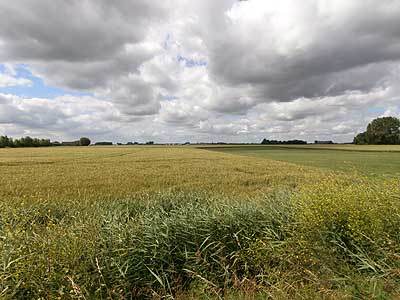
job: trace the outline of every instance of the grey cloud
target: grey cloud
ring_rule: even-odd
[[[253,87],[249,85],[245,86],[231,87],[228,86],[216,87],[211,95],[210,101],[206,104],[208,108],[217,112],[224,113],[245,113],[249,109],[257,104],[258,96],[256,95]]]
[[[23,0],[11,2],[3,0],[0,4],[0,36],[7,47],[0,52],[2,59],[17,60],[44,60],[48,61],[55,60],[78,62],[87,61],[96,61],[102,59],[107,59],[122,48],[127,43],[136,43],[142,40],[145,36],[148,28],[147,23],[152,20],[157,20],[165,14],[167,5],[153,5],[149,2],[141,0],[131,1],[84,1],[72,0],[68,1],[56,0],[49,0],[33,1]]]
[[[27,128],[29,131],[62,132],[61,136],[65,136],[75,131],[83,133],[90,132],[94,134],[99,132],[103,133],[117,129],[120,125],[110,122],[114,115],[119,114],[113,106],[106,102],[88,97],[84,98],[79,98],[68,96],[59,97],[53,100],[45,99],[27,99],[15,96],[0,94],[0,125],[13,125],[19,127],[23,133]]]
[[[256,25],[249,15],[240,15],[232,22],[221,23],[221,28],[205,38],[208,42],[210,59],[210,67],[217,80],[226,84],[234,85],[247,83],[259,88],[264,94],[264,101],[289,101],[302,97],[315,97],[341,94],[349,90],[362,90],[367,91],[376,86],[385,74],[389,62],[398,61],[400,57],[400,26],[400,4],[395,1],[353,1],[346,11],[339,14],[335,9],[335,5],[325,9],[321,8],[323,1],[306,1],[301,3],[290,2],[293,12],[289,21],[296,38],[292,40],[286,37],[290,32],[275,31],[277,19],[287,17],[286,11],[266,9]],[[248,14],[255,11],[246,11],[246,6],[266,6],[261,1],[253,0],[239,3],[233,10],[244,11]],[[353,78],[364,78],[359,84],[350,82]],[[338,7],[346,5],[345,1],[336,1]],[[365,68],[369,69],[369,74],[364,73]],[[328,88],[334,84],[333,90]]]
[[[209,122],[200,122],[199,127],[200,131],[209,133],[217,135],[224,136],[238,135],[247,131],[247,126],[245,125],[234,123],[217,123],[213,124]]]
[[[0,94],[0,124],[17,124],[32,128],[43,128],[54,125],[68,117],[63,112],[48,105],[46,105],[42,100],[34,100],[29,103],[23,103],[19,98]]]
[[[206,121],[210,117],[210,113],[206,110],[196,105],[192,106],[187,104],[184,100],[180,99],[176,99],[176,100],[164,102],[162,103],[162,107],[160,111],[159,120],[163,123],[180,127],[184,127],[192,129],[197,126],[198,122]]]
[[[156,113],[160,106],[158,98],[149,95],[158,93],[152,90],[151,83],[133,90],[130,86],[137,86],[136,82],[127,82],[126,78],[130,78],[132,74],[140,75],[139,67],[145,62],[151,59],[160,52],[161,47],[157,41],[148,40],[152,27],[168,17],[171,1],[151,2],[142,0],[109,2],[110,1],[59,1],[44,0],[33,3],[32,1],[0,2],[0,40],[3,45],[0,49],[0,59],[6,62],[26,63],[33,72],[44,79],[47,83],[69,89],[86,91],[97,95],[111,102],[121,103],[126,113],[142,115]],[[132,93],[121,97],[121,91]],[[99,95],[101,91],[106,91],[105,95]]]
[[[51,63],[40,61],[32,62],[30,66],[38,76],[45,78],[48,83],[58,86],[62,86],[74,90],[93,90],[106,87],[111,82],[117,81],[120,77],[127,76],[127,74],[137,72],[141,64],[145,61],[151,58],[156,54],[157,50],[142,44],[138,44],[126,49],[122,49],[113,55],[102,60],[92,61],[79,61],[75,62],[57,61]]]

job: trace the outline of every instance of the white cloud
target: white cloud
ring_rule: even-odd
[[[32,81],[26,78],[22,78],[17,76],[17,72],[12,64],[6,64],[8,63],[4,64],[4,71],[0,73],[0,88],[3,87],[25,86],[30,86],[32,85]]]
[[[22,86],[28,86],[32,85],[32,83],[29,79],[23,78],[18,78],[4,73],[0,73],[0,87]]]

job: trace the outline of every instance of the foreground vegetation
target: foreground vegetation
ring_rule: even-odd
[[[0,192],[0,299],[287,299],[395,299],[400,297],[400,233],[399,178],[374,179],[269,160],[183,147],[104,148],[2,149],[0,153]]]

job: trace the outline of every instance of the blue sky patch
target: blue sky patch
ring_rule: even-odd
[[[385,112],[385,108],[383,107],[369,107],[368,110],[369,113],[380,114],[384,113]]]
[[[177,56],[177,61],[180,62],[184,62],[185,66],[189,68],[196,67],[207,66],[207,62],[202,60],[196,60],[184,57],[180,55]]]
[[[178,99],[178,97],[170,95],[168,95],[161,97],[164,99],[162,100],[171,101]]]
[[[15,68],[16,70],[16,78],[23,78],[28,79],[33,83],[29,86],[16,86],[0,87],[0,93],[17,95],[17,96],[25,98],[47,98],[51,99],[56,97],[65,95],[80,96],[89,96],[93,94],[86,92],[81,92],[69,90],[45,84],[41,78],[33,75],[26,65],[19,65]],[[5,73],[6,69],[4,65],[0,64],[0,73]]]

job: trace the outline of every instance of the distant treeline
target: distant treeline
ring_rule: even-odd
[[[291,140],[285,141],[275,140],[271,140],[263,139],[261,143],[261,144],[266,145],[281,145],[279,144],[288,145],[294,145],[303,144],[307,144],[307,142],[302,140]]]
[[[88,145],[97,146],[109,146],[113,145],[113,142],[107,141],[102,141],[96,142],[92,144],[90,139],[86,137],[82,137],[78,140],[70,141],[65,141],[61,142],[55,141],[52,142],[50,139],[46,139],[32,138],[28,136],[20,138],[14,138],[6,136],[0,136],[0,148],[11,147],[9,148],[26,147],[40,147],[63,146],[90,146]],[[129,142],[125,144],[121,143],[117,143],[116,145],[155,145],[155,141],[148,141],[144,143],[133,142]]]
[[[33,138],[29,136],[24,137],[20,138],[13,138],[6,136],[0,136],[0,148],[10,147],[14,148],[25,147],[39,147],[62,146],[88,146],[91,142],[89,138],[83,137],[76,141],[70,142],[52,142],[48,139]]]
[[[32,138],[28,136],[17,139],[14,139],[10,137],[6,136],[0,136],[0,146],[1,148],[8,147],[47,147],[53,145],[50,141],[50,139],[46,139]]]

